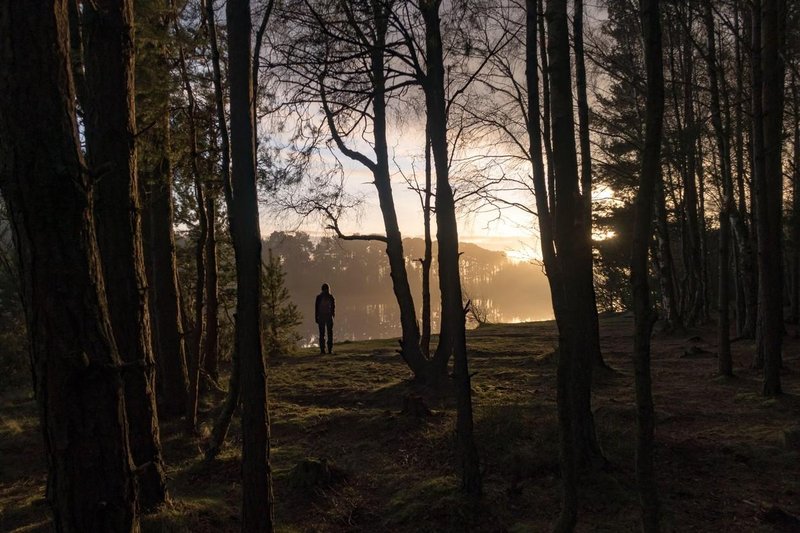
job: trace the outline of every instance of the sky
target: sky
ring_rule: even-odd
[[[474,243],[487,249],[507,252],[512,259],[525,260],[538,257],[538,235],[531,215],[514,210],[505,210],[499,218],[496,211],[471,209],[458,211],[459,241]],[[404,237],[422,237],[424,233],[422,207],[417,193],[409,189],[403,175],[410,176],[416,171],[420,181],[424,183],[424,160],[423,156],[424,136],[420,127],[412,122],[403,125],[391,127],[389,131],[393,194],[401,231]],[[349,194],[363,196],[363,204],[339,222],[342,233],[384,233],[384,227],[371,172],[360,164],[348,159],[335,149],[323,157],[329,162],[336,156],[342,164],[346,190]],[[283,212],[262,209],[262,233],[267,235],[274,231],[303,231],[315,236],[333,235],[319,219],[300,220]],[[371,157],[374,153],[370,146],[363,142],[353,145],[351,140],[349,144]],[[533,197],[520,197],[522,201],[533,204]],[[435,220],[432,220],[432,233],[435,240]]]

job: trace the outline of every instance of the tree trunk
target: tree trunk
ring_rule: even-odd
[[[219,380],[219,302],[218,279],[217,244],[217,225],[216,221],[217,213],[216,191],[210,189],[206,196],[207,236],[205,252],[206,270],[205,286],[206,304],[205,326],[206,330],[204,354],[204,369],[209,378],[215,382]]]
[[[541,136],[543,140],[545,155],[547,163],[547,192],[546,196],[550,213],[555,214],[555,174],[553,162],[552,136],[550,102],[549,60],[547,54],[547,46],[546,41],[544,0],[537,0],[538,18],[538,36],[541,62],[542,82],[542,121]]]
[[[668,222],[663,179],[659,179],[656,184],[655,197],[655,211],[658,258],[663,308],[665,313],[666,331],[673,332],[681,328],[682,324],[674,280],[672,250],[670,241],[669,222]]]
[[[125,412],[124,384],[121,375],[128,366],[121,361],[112,333],[93,216],[92,180],[83,161],[75,109],[75,93],[70,67],[67,1],[57,0],[46,2],[4,2],[0,7],[0,157],[0,190],[10,213],[23,288],[34,381],[48,467],[47,498],[53,510],[55,531],[86,531],[137,532],[136,493]]]
[[[718,374],[724,376],[733,376],[730,340],[730,320],[729,316],[730,298],[730,276],[729,255],[730,233],[730,218],[724,207],[720,212],[719,243],[719,293],[718,356]]]
[[[707,60],[710,85],[711,105],[711,120],[716,138],[717,151],[723,194],[720,216],[730,218],[720,222],[719,235],[719,313],[718,335],[719,341],[718,351],[719,373],[723,375],[732,375],[732,368],[730,348],[729,291],[729,263],[730,221],[739,219],[734,198],[734,188],[730,165],[730,157],[729,138],[723,126],[720,101],[719,74],[716,53],[716,37],[713,10],[710,0],[705,0],[704,14],[707,36]]]
[[[449,181],[449,165],[447,131],[447,120],[444,85],[444,66],[439,13],[441,0],[421,0],[419,7],[425,23],[427,71],[424,87],[429,128],[437,182],[435,204],[437,228],[438,258],[442,321],[450,324],[449,339],[440,337],[440,342],[449,341],[453,351],[457,412],[456,432],[458,437],[462,475],[462,488],[469,498],[475,500],[480,496],[482,483],[477,450],[474,440],[471,392],[471,379],[468,368],[464,311],[462,305],[462,294],[459,267],[459,245],[453,193]]]
[[[179,51],[179,61],[180,73],[187,99],[187,114],[189,145],[190,151],[189,157],[194,189],[196,209],[198,217],[198,237],[195,246],[196,279],[194,305],[194,323],[191,333],[187,365],[189,382],[186,412],[186,427],[189,432],[194,433],[197,428],[197,416],[199,397],[200,370],[203,365],[203,346],[206,272],[205,251],[208,244],[208,226],[203,182],[199,168],[199,155],[196,122],[197,108],[193,90],[189,77],[183,47]]]
[[[424,240],[424,255],[421,261],[422,273],[422,325],[421,348],[424,356],[430,359],[431,323],[431,309],[430,276],[432,261],[431,217],[432,183],[431,150],[430,134],[428,125],[426,123],[425,174],[425,186],[423,208]]]
[[[155,373],[150,324],[149,307],[144,266],[135,142],[133,14],[131,2],[98,1],[83,7],[83,28],[85,41],[86,103],[86,133],[89,161],[93,175],[102,176],[95,185],[95,217],[98,244],[106,283],[113,288],[107,295],[111,325],[120,356],[129,368],[123,375],[125,386],[125,401],[132,458],[137,469],[140,507],[145,511],[155,509],[166,501],[166,480],[161,452],[155,393]]]
[[[234,217],[230,170],[230,145],[225,112],[220,55],[218,45],[215,19],[214,0],[205,0],[204,5],[209,32],[209,38],[211,50],[216,115],[220,141],[222,187],[226,204],[229,227],[232,231],[231,223]],[[235,336],[233,349],[231,355],[231,368],[228,391],[221,411],[215,421],[209,445],[206,454],[206,459],[211,460],[218,454],[224,443],[233,416],[240,402],[241,377],[241,369],[239,361],[238,336]]]
[[[649,300],[648,261],[648,243],[650,239],[656,189],[661,178],[661,149],[664,107],[664,88],[659,0],[642,0],[640,4],[647,80],[646,130],[639,188],[636,198],[631,269],[635,328],[634,337],[634,361],[637,422],[636,475],[639,488],[643,531],[650,533],[659,531],[659,505],[655,480],[653,456],[655,418],[653,404],[650,365],[650,346],[652,330],[656,317]]]
[[[556,527],[557,531],[571,531],[577,517],[577,469],[596,462],[602,456],[597,441],[591,409],[591,386],[592,368],[599,348],[593,325],[595,315],[591,242],[586,227],[585,213],[580,195],[572,101],[569,45],[566,0],[549,0],[547,5],[549,74],[551,104],[556,205],[554,225],[554,236],[564,307],[559,306],[563,318],[559,319],[558,404],[563,494],[562,509]]]
[[[684,320],[687,325],[695,324],[703,320],[705,303],[705,291],[703,273],[703,260],[700,217],[698,210],[698,196],[696,182],[697,168],[695,147],[697,135],[697,128],[694,111],[694,73],[693,44],[687,34],[683,42],[683,60],[684,64],[683,77],[683,104],[684,128],[682,138],[682,150],[686,156],[683,179],[685,213],[688,237],[688,254],[684,261],[689,283],[687,289],[687,309],[683,312]],[[691,28],[692,22],[690,10],[689,10],[687,23]]]
[[[769,396],[781,394],[780,376],[783,322],[782,222],[782,142],[784,79],[784,66],[782,56],[784,49],[785,6],[782,0],[763,0],[761,16],[762,20],[761,36],[763,75],[762,107],[761,112],[763,119],[763,174],[757,177],[756,195],[758,214],[759,288],[759,300],[762,304],[759,309],[762,326],[762,342],[764,361],[764,373],[763,394]],[[759,0],[754,0],[754,21],[758,12]],[[759,110],[754,111],[754,120],[759,121]]]
[[[401,342],[401,355],[418,378],[425,376],[427,362],[420,349],[420,333],[413,298],[408,280],[401,234],[399,227],[391,185],[386,127],[386,116],[385,41],[388,28],[388,14],[381,2],[372,2],[373,16],[375,20],[375,46],[370,50],[371,79],[373,87],[373,130],[375,145],[376,162],[373,174],[386,234],[386,252],[389,262],[393,289],[400,311],[402,337]]]
[[[139,47],[146,48],[145,53],[137,55],[136,80],[145,80],[137,97],[137,129],[145,134],[138,136],[140,161],[139,174],[144,194],[142,221],[144,252],[150,292],[151,323],[153,331],[155,359],[158,366],[157,381],[159,413],[169,417],[184,415],[187,402],[188,380],[175,251],[172,196],[172,175],[169,91],[159,85],[169,74],[171,66],[166,45],[161,41],[167,38],[169,25],[163,14],[168,11],[165,0],[160,0],[152,5],[137,1],[137,20],[152,27],[158,38],[157,42],[139,43]]]
[[[791,306],[790,320],[796,325],[800,319],[800,106],[800,100],[798,96],[797,77],[793,74],[792,79],[793,113],[793,160],[792,183],[791,234],[792,251],[791,249],[790,277],[792,281],[790,298]]]
[[[270,430],[267,399],[267,380],[261,333],[261,239],[256,188],[254,130],[252,109],[251,50],[251,23],[250,4],[248,0],[228,0],[227,7],[230,93],[232,185],[232,210],[231,229],[234,245],[237,279],[236,330],[235,334],[241,372],[242,422],[242,532],[270,532],[274,529],[270,455]]]

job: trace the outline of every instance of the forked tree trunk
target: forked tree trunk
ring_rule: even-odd
[[[639,188],[636,196],[631,269],[635,328],[634,335],[634,364],[637,420],[636,473],[641,505],[643,531],[651,533],[659,531],[659,505],[656,488],[653,455],[655,416],[653,404],[650,365],[650,346],[652,330],[656,317],[649,300],[648,261],[648,243],[650,239],[656,190],[661,174],[661,149],[664,107],[664,85],[659,0],[642,0],[640,4],[647,78],[646,129]]]
[[[144,268],[135,139],[133,11],[131,0],[121,2],[101,1],[83,6],[86,81],[85,126],[89,163],[94,175],[103,177],[95,184],[95,216],[98,243],[106,284],[112,288],[107,295],[111,324],[120,356],[129,368],[123,375],[125,386],[125,400],[132,458],[137,468],[140,507],[144,510],[151,510],[166,502],[166,480],[161,452],[155,393],[155,374],[146,279]]]
[[[0,191],[8,208],[14,234],[23,289],[33,375],[48,468],[47,498],[53,511],[54,528],[59,532],[89,531],[138,532],[136,492],[125,411],[123,373],[127,366],[120,358],[112,333],[93,215],[92,178],[86,170],[78,134],[73,81],[70,69],[67,2],[63,0],[33,2],[16,1],[0,3],[0,148]]]
[[[251,50],[251,23],[250,2],[246,0],[228,0],[227,7],[231,133],[231,171],[232,208],[231,231],[234,245],[237,279],[236,327],[235,335],[241,373],[242,421],[242,531],[258,533],[273,531],[274,527],[270,456],[270,429],[267,400],[267,379],[261,332],[261,240],[256,183],[254,128],[252,107]]]
[[[415,306],[408,279],[402,240],[391,184],[391,174],[389,168],[389,153],[387,137],[386,76],[386,38],[388,30],[388,9],[382,2],[374,1],[369,3],[373,28],[368,37],[362,31],[355,16],[345,7],[353,32],[359,35],[357,46],[364,47],[369,55],[369,78],[372,100],[372,114],[371,118],[375,157],[374,161],[358,151],[348,147],[339,132],[333,112],[328,106],[323,78],[320,82],[322,105],[331,134],[337,146],[343,154],[367,167],[372,173],[383,220],[385,234],[380,236],[347,236],[339,234],[340,238],[348,240],[374,238],[385,242],[393,291],[399,308],[401,327],[400,354],[411,369],[417,380],[428,380],[430,366],[424,356],[420,344],[420,333]]]
[[[424,86],[428,122],[437,180],[435,206],[437,226],[438,260],[441,297],[442,323],[449,323],[451,328],[447,334],[443,331],[439,341],[449,342],[453,352],[457,411],[456,433],[457,433],[462,474],[462,490],[472,499],[477,499],[481,494],[482,482],[478,456],[473,434],[473,422],[471,392],[471,379],[468,368],[464,311],[462,305],[462,294],[459,268],[458,235],[454,199],[449,180],[449,165],[447,135],[447,122],[444,83],[444,66],[439,13],[441,0],[421,0],[419,6],[425,25],[427,65],[427,74]]]

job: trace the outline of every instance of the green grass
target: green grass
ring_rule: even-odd
[[[560,488],[555,393],[556,334],[552,323],[483,326],[468,333],[477,443],[484,475],[484,496],[478,505],[469,504],[461,495],[455,433],[455,404],[451,389],[427,390],[411,384],[409,371],[396,352],[396,339],[336,344],[334,355],[321,356],[312,349],[271,360],[269,378],[276,521],[280,532],[328,531],[397,532],[454,531],[546,531],[559,510]],[[800,461],[797,451],[782,449],[783,430],[796,422],[800,403],[795,395],[768,401],[759,396],[758,375],[746,368],[750,355],[740,344],[736,380],[714,380],[714,358],[680,359],[692,335],[715,338],[710,330],[679,337],[655,336],[653,360],[654,392],[657,414],[657,471],[666,531],[769,531],[770,526],[759,519],[761,508],[775,505],[794,515],[800,514]],[[596,373],[594,403],[597,432],[610,465],[582,477],[579,531],[632,531],[638,528],[638,506],[634,471],[635,417],[630,349],[631,320],[623,316],[602,320],[603,348],[612,369]],[[221,398],[208,396],[201,405],[201,438],[186,439],[180,421],[162,421],[161,429],[172,503],[141,520],[143,532],[208,532],[240,531],[240,428],[235,418],[227,444],[215,462],[203,461],[204,443]],[[0,405],[0,531],[49,531],[47,507],[43,499],[45,475],[35,404],[22,386],[5,394]],[[344,474],[331,483],[299,484],[292,478],[295,465],[309,458],[327,460]],[[411,394],[423,396],[433,415],[420,419],[402,415],[403,399]],[[785,375],[784,389],[798,390],[798,372]],[[784,358],[788,368],[797,369],[797,356]],[[791,338],[786,354],[796,354],[798,342]]]

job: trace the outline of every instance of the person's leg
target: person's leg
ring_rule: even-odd
[[[325,332],[326,328],[325,325],[325,321],[321,320],[318,324],[319,332],[319,341],[320,353],[325,353]]]
[[[326,325],[327,327],[328,338],[327,341],[328,353],[332,353],[333,341],[333,318],[329,318]]]

